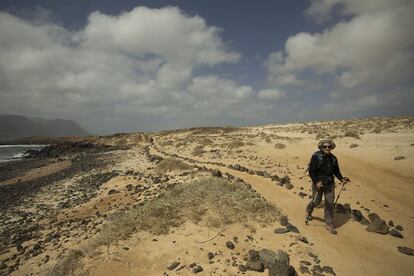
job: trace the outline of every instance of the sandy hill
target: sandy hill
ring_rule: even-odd
[[[414,177],[412,171],[414,163],[414,116],[297,123],[236,128],[232,127],[193,128],[149,133],[133,133],[102,137],[72,138],[70,154],[30,160],[32,165],[22,164],[17,175],[11,172],[11,165],[0,167],[0,172],[8,172],[6,177],[0,178],[0,191],[6,204],[1,205],[1,271],[15,275],[196,275],[292,275],[288,263],[301,275],[411,275],[414,270],[413,254],[414,242]],[[305,209],[311,195],[311,182],[305,170],[313,152],[317,150],[317,142],[326,136],[334,139],[337,145],[333,152],[337,156],[342,173],[351,179],[342,192],[335,214],[336,235],[329,234],[323,227],[323,208],[317,208],[314,213],[315,217],[307,226],[304,221]],[[81,143],[106,144],[105,149],[92,151]],[[338,182],[337,193],[342,186]]]

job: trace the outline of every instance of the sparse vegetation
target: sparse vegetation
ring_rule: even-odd
[[[77,275],[82,275],[79,271],[80,266],[79,264],[82,257],[84,257],[84,253],[82,251],[78,250],[70,250],[67,254],[63,255],[60,256],[56,264],[48,274],[50,276],[56,276]]]
[[[276,143],[275,146],[276,149],[282,149],[286,148],[286,145],[282,143]]]
[[[238,140],[230,142],[227,146],[229,150],[230,149],[234,149],[239,148],[245,145],[244,144],[242,141]]]
[[[108,246],[116,241],[128,238],[132,234],[138,231],[147,231],[156,235],[165,234],[169,232],[172,227],[178,227],[188,220],[194,223],[201,223],[211,227],[222,227],[234,223],[242,223],[257,222],[264,226],[276,221],[280,213],[276,206],[264,200],[258,193],[251,189],[248,185],[241,182],[232,182],[224,178],[210,177],[189,184],[177,185],[166,191],[157,198],[144,204],[130,211],[115,214],[112,221],[107,224],[98,235],[95,241],[95,246],[106,245]]]
[[[205,147],[201,145],[196,145],[198,146],[195,146],[192,152],[192,155],[196,156],[200,156],[205,152],[203,148]]]
[[[356,139],[360,139],[360,137],[358,133],[359,132],[353,131],[347,130],[349,131],[345,131],[344,136],[345,137],[351,137]]]
[[[159,162],[155,168],[155,171],[158,173],[164,173],[169,171],[178,170],[184,170],[191,169],[191,166],[188,164],[178,159],[172,158],[166,158]]]

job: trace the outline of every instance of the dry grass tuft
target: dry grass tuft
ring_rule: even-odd
[[[275,146],[276,149],[282,149],[286,148],[286,145],[282,143],[276,143]]]
[[[200,145],[196,145],[198,146],[195,146],[192,152],[192,155],[195,156],[201,156],[204,152],[205,154],[204,147],[205,146]]]
[[[256,192],[250,188],[247,184],[239,182],[232,182],[223,178],[209,177],[189,184],[177,185],[165,191],[157,198],[129,211],[115,214],[113,221],[109,222],[102,230],[95,241],[95,245],[109,245],[119,240],[126,239],[132,234],[138,231],[147,231],[156,235],[167,234],[172,227],[178,227],[188,220],[194,223],[200,223],[209,226],[218,228],[233,223],[241,223],[258,222],[264,226],[276,221],[280,213],[276,206],[266,201]]]
[[[227,144],[227,148],[230,149],[237,149],[244,146],[245,145],[242,141],[238,140],[234,141],[233,141]]]
[[[165,173],[170,171],[179,170],[187,170],[192,168],[190,165],[178,159],[172,158],[166,158],[159,162],[155,168],[155,171],[158,173]]]
[[[84,257],[84,253],[82,251],[78,250],[71,250],[65,255],[60,256],[57,263],[56,264],[48,274],[50,276],[56,276],[75,275],[79,275],[83,274],[79,271],[80,267],[80,260]]]
[[[344,137],[351,137],[356,139],[360,139],[360,137],[357,131],[347,131],[344,133]]]

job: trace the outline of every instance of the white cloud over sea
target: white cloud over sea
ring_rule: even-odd
[[[6,13],[0,13],[0,63],[1,101],[0,106],[2,113],[16,113],[48,117],[63,117],[77,120],[83,125],[96,131],[103,130],[112,124],[112,129],[132,128],[146,130],[189,125],[228,122],[233,118],[242,118],[256,111],[247,105],[261,100],[251,86],[238,85],[235,81],[215,75],[194,75],[193,71],[200,67],[210,67],[225,63],[236,63],[240,58],[240,54],[232,50],[220,37],[222,30],[216,27],[207,25],[204,19],[198,16],[188,16],[177,8],[171,7],[156,9],[139,7],[114,17],[97,11],[90,14],[86,26],[78,31],[71,31],[47,21],[39,22],[30,22]]]

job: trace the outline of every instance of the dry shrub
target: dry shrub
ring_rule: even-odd
[[[315,138],[317,140],[318,140],[322,139],[326,137],[326,134],[322,133],[318,133]]]
[[[372,132],[373,133],[374,133],[378,134],[382,132],[382,127],[380,126],[378,126],[374,128]]]
[[[48,274],[50,276],[55,276],[76,275],[80,275],[83,274],[79,271],[81,266],[80,265],[80,260],[84,257],[84,253],[82,251],[78,250],[71,250],[65,255],[61,255],[58,259],[57,263],[56,264]]]
[[[164,173],[169,171],[178,170],[187,170],[192,168],[191,166],[184,162],[178,159],[172,158],[166,158],[159,162],[155,168],[155,171],[158,173]]]
[[[272,143],[272,140],[268,137],[266,137],[265,140],[266,143]]]
[[[247,185],[241,182],[232,182],[224,178],[212,177],[208,177],[192,183],[175,186],[165,191],[157,198],[133,209],[129,211],[115,214],[110,222],[104,226],[102,230],[98,235],[95,241],[95,245],[109,245],[119,240],[126,239],[135,232],[140,231],[147,231],[156,235],[167,234],[172,227],[177,227],[188,221],[218,228],[233,223],[242,223],[257,222],[264,226],[268,225],[276,221],[280,213],[276,206],[268,202],[256,192]]]
[[[348,130],[348,132],[347,130],[344,134],[344,137],[351,137],[356,139],[360,139],[360,137],[358,133],[359,132],[353,131]]]
[[[282,149],[286,148],[286,145],[282,143],[276,143],[275,146],[276,149]]]
[[[172,140],[167,140],[165,141],[160,143],[160,145],[164,147],[167,146],[174,145],[174,141]]]
[[[201,146],[205,146],[214,144],[212,140],[208,138],[202,138],[204,139],[200,139],[198,142],[199,145]]]
[[[228,144],[227,145],[228,149],[234,149],[244,146],[244,143],[242,141],[238,140],[234,141],[233,141]]]

